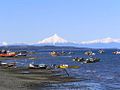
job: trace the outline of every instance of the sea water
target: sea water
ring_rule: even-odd
[[[67,51],[73,52],[73,54],[62,56],[53,57],[49,55],[49,52],[54,50],[55,49],[37,48],[38,49],[31,48],[28,49],[24,48],[29,51],[33,51],[38,52],[32,56],[36,56],[38,58],[35,60],[31,60],[25,59],[21,60],[17,60],[18,65],[22,66],[26,66],[30,63],[34,63],[33,62],[37,64],[40,63],[49,64],[47,65],[58,64],[63,64],[74,65],[78,65],[81,67],[78,69],[67,69],[67,70],[71,77],[72,76],[80,79],[81,80],[76,82],[72,82],[57,84],[51,84],[47,86],[42,88],[38,88],[38,90],[47,90],[45,89],[52,90],[120,90],[120,55],[115,55],[111,53],[116,50],[112,49],[105,49],[105,53],[101,54],[99,54],[97,49],[92,49],[93,52],[97,54],[94,57],[100,58],[101,59],[100,62],[88,64],[83,64],[79,62],[74,62],[73,63],[72,58],[77,57],[81,57],[88,58],[88,56],[84,55],[84,52],[88,50],[86,49],[75,49],[74,51],[73,47],[71,50],[70,48],[66,50],[64,49],[65,52],[69,52]],[[15,60],[7,60],[4,62],[8,62],[15,61]],[[60,49],[56,49],[56,51],[63,51]]]

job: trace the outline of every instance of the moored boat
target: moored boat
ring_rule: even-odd
[[[72,61],[82,62],[86,59],[83,58],[76,57],[72,59],[74,60]]]
[[[31,69],[47,69],[47,65],[45,64],[37,64],[39,65],[35,64],[29,64],[28,68]]]
[[[77,66],[73,65],[75,66],[66,64],[60,64],[62,65],[58,65],[57,68],[64,69],[70,68],[75,69],[80,68],[80,66]]]
[[[114,54],[120,54],[120,51],[113,51],[115,52],[111,52]]]
[[[1,52],[0,50],[0,57],[12,57],[16,56],[16,53],[15,52],[11,52],[6,50],[2,50]]]
[[[17,63],[13,62],[8,63],[2,62],[0,64],[1,67],[15,67],[17,65],[15,64]]]
[[[28,54],[28,52],[26,51],[18,51],[20,52],[16,52],[16,56],[27,56]]]
[[[97,51],[101,54],[106,52],[102,49],[101,49]]]
[[[49,53],[51,54],[49,55],[53,56],[57,56],[61,55],[57,52],[53,51]]]
[[[90,56],[94,55],[96,54],[91,51],[88,51],[83,54]]]
[[[93,63],[101,61],[100,60],[100,58],[88,58],[83,62],[86,63]]]

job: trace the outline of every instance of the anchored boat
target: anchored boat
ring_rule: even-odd
[[[12,57],[16,56],[16,53],[15,52],[11,52],[6,50],[2,50],[1,52],[0,50],[0,57]]]
[[[93,63],[101,61],[100,60],[100,58],[88,58],[83,62],[86,63]]]
[[[74,60],[72,61],[82,62],[86,59],[83,58],[76,57],[72,59]]]
[[[62,65],[58,65],[57,67],[63,69],[71,68],[76,69],[81,67],[79,66],[70,66],[67,64],[60,64]]]

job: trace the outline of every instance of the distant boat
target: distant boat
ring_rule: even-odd
[[[28,52],[26,51],[20,51],[18,52],[17,52],[16,56],[27,56],[28,54]]]
[[[72,61],[82,62],[86,59],[83,58],[76,57],[72,59],[74,60]]]
[[[88,51],[83,54],[91,56],[96,54],[91,51]]]
[[[6,50],[2,50],[1,52],[0,50],[0,57],[12,57],[16,56],[16,53],[15,52],[11,52]]]
[[[57,52],[53,51],[49,53],[51,54],[49,55],[54,56],[59,56],[61,55]]]
[[[66,56],[72,54],[72,52],[63,52],[65,51],[59,52],[54,51],[50,52],[50,55],[53,56]]]
[[[83,62],[86,63],[93,63],[101,61],[100,60],[100,58],[88,58]]]
[[[97,51],[100,53],[101,54],[105,52],[105,51],[101,49]]]
[[[115,52],[111,52],[114,54],[120,54],[120,51],[113,51]]]

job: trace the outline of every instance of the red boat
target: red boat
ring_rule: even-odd
[[[2,54],[4,53],[0,54],[0,57],[12,57],[16,56],[16,53],[14,52],[8,52],[10,53],[6,53]]]

